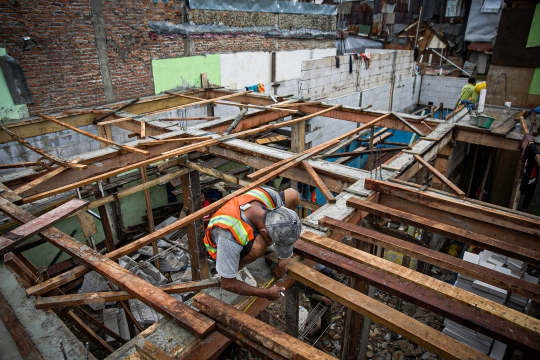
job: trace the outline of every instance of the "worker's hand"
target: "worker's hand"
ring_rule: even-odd
[[[273,286],[268,289],[267,288],[266,294],[268,295],[263,296],[269,300],[274,301],[280,298],[281,294],[280,292],[284,292],[285,290],[285,288],[276,286]]]
[[[287,271],[287,259],[279,259],[277,265],[273,266],[272,269],[272,273],[275,277],[276,279],[280,279]]]
[[[326,306],[330,306],[332,302],[331,299],[327,298],[328,297],[323,296],[321,300],[325,303]]]

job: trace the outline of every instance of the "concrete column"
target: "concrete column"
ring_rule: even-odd
[[[90,0],[90,3],[92,11],[92,21],[94,28],[99,65],[100,69],[104,92],[106,103],[112,103],[116,101],[113,88],[109,65],[108,53],[102,13],[101,2],[100,0]]]

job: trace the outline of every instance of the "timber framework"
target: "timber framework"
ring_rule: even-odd
[[[202,89],[184,93],[175,92],[89,109],[77,109],[1,125],[0,143],[15,141],[40,156],[40,161],[2,165],[2,169],[12,169],[1,175],[0,210],[11,219],[1,224],[0,253],[3,257],[0,306],[6,307],[5,291],[23,294],[17,299],[43,319],[52,316],[64,318],[110,358],[179,359],[216,358],[232,341],[264,359],[311,359],[333,358],[328,354],[298,339],[298,281],[347,308],[341,359],[354,359],[365,354],[370,321],[381,325],[445,359],[490,359],[486,354],[372,298],[375,289],[381,290],[507,345],[507,354],[518,348],[528,359],[540,355],[540,321],[536,317],[540,287],[519,277],[471,263],[427,246],[433,234],[477,247],[523,263],[540,266],[540,218],[469,198],[471,189],[460,189],[445,174],[456,142],[516,151],[523,135],[492,132],[466,124],[467,110],[462,106],[439,121],[429,117],[337,105],[219,89]],[[228,200],[263,184],[279,185],[275,179],[287,179],[293,186],[301,183],[317,189],[326,201],[322,206],[303,198],[300,207],[303,229],[288,265],[288,274],[275,282],[287,288],[286,334],[255,317],[271,304],[267,299],[242,297],[229,301],[212,296],[220,284],[212,276],[203,241],[203,218],[219,209]],[[131,254],[147,250],[158,272],[167,256],[159,256],[159,243],[183,250],[190,261],[189,281],[171,284],[147,282],[125,263]],[[24,139],[68,130],[100,144],[100,149],[64,159]],[[170,182],[177,185],[184,199],[175,219],[158,225],[153,213],[151,189]],[[143,194],[146,213],[144,235],[131,237],[119,233],[121,201],[135,194]],[[320,117],[355,123],[356,127],[334,139],[306,148],[306,121]],[[124,336],[92,317],[84,307],[104,304],[119,301],[131,325],[137,327],[136,336]],[[466,279],[474,279],[505,292],[506,301],[499,302],[427,275],[431,266],[446,269]],[[1,310],[3,323],[11,323],[9,331],[18,331],[17,344],[26,351],[27,358],[41,359],[36,333],[19,323],[18,315]],[[35,266],[24,254],[46,243],[54,245],[70,261],[50,267]],[[90,293],[72,293],[90,271],[103,277],[106,288]],[[215,182],[226,185],[226,195],[202,208],[201,187]],[[163,318],[144,330],[133,304],[135,298]],[[79,221],[84,241],[54,227],[56,223],[70,218]],[[350,278],[348,285],[330,278],[313,269],[312,263],[320,263]],[[85,352],[81,343],[66,340],[60,344],[68,359]],[[519,311],[506,305],[513,294],[530,301],[527,311]],[[212,112],[215,105],[237,108],[232,116],[218,117]],[[408,134],[410,141],[399,143],[386,140],[394,129]],[[385,249],[404,255],[401,265],[384,258]],[[412,236],[385,226],[391,222],[409,225]],[[363,170],[346,164],[364,155],[369,161]],[[97,245],[92,237],[98,233],[94,218],[102,224],[104,241]],[[182,116],[184,109],[205,108],[205,116]],[[95,329],[121,344],[114,349]],[[364,144],[350,152],[342,150],[354,141]],[[176,295],[200,292],[185,302]],[[229,170],[216,169],[230,162],[239,165]],[[15,273],[19,282],[3,281],[12,275],[7,266]],[[417,260],[416,270],[408,269],[411,259]],[[118,140],[119,131],[127,136],[128,142]],[[259,286],[271,286],[268,275]],[[363,226],[367,220],[376,226]],[[177,242],[183,235],[188,242]]]

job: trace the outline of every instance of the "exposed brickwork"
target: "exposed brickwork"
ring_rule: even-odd
[[[324,31],[332,31],[336,30],[336,16],[315,15],[303,14],[305,15],[287,14],[279,14],[279,18],[278,22],[279,28],[286,29],[308,28],[312,29],[316,29]]]
[[[256,26],[269,26],[273,27],[275,24],[275,14],[266,12],[242,12],[222,11],[200,10],[190,10],[190,20],[199,25],[202,24],[208,24],[241,27],[258,25]]]
[[[98,58],[94,42],[94,32],[91,20],[89,1],[15,1],[1,1],[0,8],[0,46],[5,47],[8,54],[16,59],[22,67],[35,104],[29,106],[30,111],[35,114],[36,110],[52,112],[85,104],[89,105],[104,102],[103,88],[99,74]],[[38,44],[31,48],[23,49],[23,36],[29,36]]]
[[[57,0],[53,1],[1,0],[0,5],[0,47],[5,47],[8,54],[16,59],[21,65],[35,103],[28,106],[31,116],[40,112],[51,113],[73,108],[101,105],[105,103],[91,11],[90,0]],[[101,4],[105,28],[109,64],[114,94],[117,101],[126,100],[153,94],[152,60],[185,56],[182,36],[159,36],[153,40],[149,35],[151,28],[147,25],[149,21],[169,21],[173,23],[182,23],[182,1],[171,0],[167,6],[160,2],[128,0],[123,1],[101,0]],[[280,51],[333,47],[333,40],[278,39],[247,35],[225,36],[202,37],[194,39],[195,55],[249,51]],[[238,13],[197,11],[200,21],[215,22],[220,17],[234,26],[249,25],[274,25],[275,14],[266,13]],[[33,47],[23,50],[22,36],[29,36],[37,43]],[[315,27],[302,25],[307,16],[299,16],[298,26]],[[313,16],[312,19],[327,19],[327,16]],[[287,18],[294,15],[280,15],[281,19]],[[333,31],[334,25],[328,28]]]

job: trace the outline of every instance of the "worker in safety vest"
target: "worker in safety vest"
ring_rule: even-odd
[[[299,204],[300,198],[298,192],[291,188],[287,189],[279,194],[272,189],[260,187],[251,190],[244,194],[230,200],[214,214],[209,223],[205,235],[204,242],[209,256],[216,261],[216,270],[221,278],[221,286],[225,290],[244,295],[264,297],[270,300],[276,300],[285,289],[275,286],[265,289],[253,287],[236,278],[238,271],[246,265],[263,256],[269,246],[273,245],[279,259],[277,265],[272,268],[272,272],[277,279],[281,277],[287,272],[287,259],[292,256],[294,243],[300,237],[301,225],[299,217],[291,208],[295,209]]]

